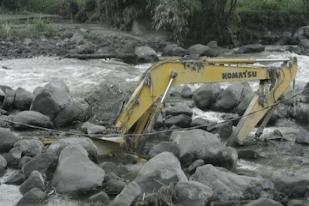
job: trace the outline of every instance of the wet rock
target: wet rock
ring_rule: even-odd
[[[14,144],[18,141],[18,137],[13,133],[12,133],[10,129],[4,128],[0,128],[0,153],[4,153],[9,151],[9,150],[13,148]]]
[[[279,41],[278,44],[283,45],[287,45],[292,43],[293,41],[293,34],[291,32],[285,31],[287,32],[283,32]]]
[[[248,149],[242,149],[238,150],[238,156],[240,159],[253,160],[260,159],[261,157],[261,155],[256,151]]]
[[[212,131],[212,130],[217,123],[215,122],[210,121],[203,118],[196,118],[192,120],[191,126],[194,127],[198,127],[198,129],[202,129],[208,131]]]
[[[21,200],[20,199],[16,205],[17,206],[27,206],[43,204],[41,203],[47,198],[47,194],[41,190],[37,188],[34,188],[32,189],[26,193],[24,195]]]
[[[98,193],[91,196],[89,199],[90,202],[96,205],[96,204],[106,206],[104,205],[108,206],[110,204],[110,200],[109,196],[104,192],[102,191]]]
[[[184,98],[192,98],[193,94],[192,89],[186,85],[186,87],[185,85],[181,91],[181,96]]]
[[[70,41],[75,42],[73,43],[81,44],[85,42],[85,40],[83,34],[79,32],[75,32],[71,38]]]
[[[275,177],[273,180],[274,183],[276,188],[279,192],[281,192],[286,195],[290,198],[300,198],[304,197],[306,192],[308,191],[309,183],[309,175],[307,174],[303,174],[305,175],[291,176],[285,176]]]
[[[211,48],[217,48],[218,46],[218,42],[216,41],[211,41],[207,43],[207,46]]]
[[[86,42],[88,41],[84,42],[83,44],[75,46],[77,47],[75,48],[70,51],[70,53],[77,54],[91,54],[95,53],[95,48],[96,46],[90,42]]]
[[[305,126],[309,124],[309,104],[298,103],[298,104],[295,110],[295,116],[294,116],[297,123],[302,124],[300,125],[305,125]]]
[[[211,188],[198,182],[193,181],[190,181],[186,182],[181,182],[177,183],[175,187],[176,195],[176,200],[175,204],[178,206],[193,206],[191,205],[198,206],[203,206],[208,205],[213,194],[213,192]]]
[[[165,142],[161,142],[158,144],[153,146],[149,152],[149,156],[152,158],[159,154],[163,152],[168,152],[173,153],[177,158],[179,155],[179,151],[178,147],[175,143],[171,142],[163,141]]]
[[[98,134],[102,134],[106,133],[106,127],[100,125],[96,125],[89,122],[84,123],[81,127],[82,131],[87,134],[92,135]]]
[[[248,203],[243,206],[283,206],[282,204],[278,202],[271,199],[264,198],[260,198],[260,199],[255,200]]]
[[[77,106],[74,102],[71,96],[68,88],[63,81],[55,81],[49,83],[42,88],[36,91],[31,107],[31,110],[39,112],[49,117],[53,122],[56,127],[64,126],[70,124],[80,114]]]
[[[215,103],[218,96],[221,92],[220,86],[217,84],[207,84],[202,86],[193,93],[193,99],[196,105],[199,109],[205,110]]]
[[[75,145],[71,145],[64,148],[60,154],[57,168],[55,172],[52,180],[52,184],[56,189],[57,193],[78,194],[95,190],[99,187],[101,187],[105,176],[104,170],[99,167],[88,158],[88,154],[86,150],[81,146]]]
[[[40,154],[43,150],[43,146],[44,147],[42,142],[38,140],[32,139],[23,139],[25,140],[21,140],[17,141],[14,145],[14,149],[15,148],[21,152],[21,156],[26,156],[33,157]]]
[[[144,46],[140,46],[142,47],[136,47],[135,50],[135,54],[137,57],[139,63],[141,63],[154,62],[158,60],[158,58],[157,54],[154,49],[150,48],[152,47]]]
[[[181,161],[185,166],[189,166],[193,161],[200,159],[204,160],[208,164],[212,164],[224,167],[228,169],[233,169],[236,165],[237,159],[238,159],[236,150],[232,148],[226,146],[222,144],[219,138],[215,135],[211,133],[202,130],[196,129],[197,130],[185,131],[174,131],[171,136],[171,140],[178,145],[179,150],[179,154]]]
[[[271,198],[274,192],[274,188],[273,184],[269,181],[258,177],[253,177],[238,175],[231,172],[223,168],[217,168],[211,165],[207,165],[200,167],[196,170],[195,174],[191,176],[190,180],[196,181],[208,186],[212,189],[214,193],[212,201],[219,203],[227,203],[231,201],[236,201],[252,199],[256,199],[262,196],[267,195]]]
[[[309,145],[309,134],[308,132],[304,130],[300,130],[298,134],[297,132],[297,136],[295,142],[296,140],[296,143],[305,145]]]
[[[184,56],[189,54],[188,50],[185,49],[181,47],[176,44],[170,44],[166,46],[163,51],[162,55],[165,56]]]
[[[21,169],[19,167],[20,156],[18,150],[16,154],[16,150],[13,149],[15,148],[11,149],[9,153],[6,153],[2,154],[4,158],[5,158],[7,162],[7,166],[11,168],[17,169]]]
[[[260,44],[249,44],[251,45],[246,45],[239,48],[237,52],[239,54],[252,53],[256,53],[263,52],[265,50],[265,46],[264,46]]]
[[[301,200],[292,200],[288,202],[288,206],[308,206],[309,202],[309,201]]]
[[[244,88],[244,85],[240,83],[235,83],[237,84],[233,84],[223,91],[216,103],[215,102],[214,108],[219,111],[230,111],[237,106],[240,102],[243,88]]]
[[[38,112],[34,111],[22,111],[24,112],[20,112],[15,115],[12,116],[12,120],[14,121],[13,127],[16,129],[34,129],[30,126],[35,126],[47,128],[53,128],[53,124],[48,116],[46,116]]]
[[[101,125],[113,125],[118,115],[122,108],[125,97],[125,93],[119,89],[116,85],[110,84],[101,84],[97,87],[99,88],[93,92],[86,100],[90,106],[90,113],[91,115],[90,122]]]
[[[195,160],[186,170],[189,174],[193,174],[196,170],[197,168],[205,164],[205,161],[200,159],[199,160]]]
[[[5,158],[1,155],[0,156],[0,177],[1,177],[5,174],[7,166],[7,162]]]
[[[185,128],[190,127],[192,120],[192,118],[191,117],[184,114],[182,114],[175,116],[171,116],[167,117],[167,118],[164,123],[165,123],[165,125],[169,127],[176,126],[183,128]]]
[[[51,172],[52,173],[57,162],[57,158],[55,155],[48,153],[41,153],[23,165],[22,170],[23,174],[27,177],[34,171],[36,170],[47,176],[49,176]]]
[[[26,89],[18,88],[16,91],[14,102],[14,107],[19,110],[23,111],[24,110],[29,110],[32,102],[33,96],[33,94],[32,93],[25,90]]]
[[[15,171],[14,173],[9,176],[5,182],[5,184],[12,185],[18,185],[22,184],[25,180],[25,175],[20,171]]]
[[[193,115],[193,111],[187,106],[184,104],[179,104],[181,103],[174,105],[176,106],[171,106],[164,109],[165,114],[168,115],[176,116],[179,115],[184,114],[188,116],[192,116]]]
[[[180,162],[173,154],[168,152],[164,152],[156,156],[148,161],[139,172],[137,176],[134,181],[127,185],[117,197],[112,201],[111,205],[113,206],[117,205],[122,206],[131,205],[136,198],[143,193],[151,193],[157,191],[163,185],[167,185],[181,181],[187,181],[187,178],[181,168]]]
[[[209,48],[210,50],[209,46],[204,45],[200,44],[196,44],[194,45],[193,45],[190,47],[188,49],[190,55],[205,56],[205,53],[208,52]]]
[[[12,109],[15,97],[15,90],[12,89],[12,88],[5,86],[0,85],[0,88],[2,95],[0,95],[0,100],[3,100],[1,101],[0,102],[2,102],[2,106],[0,105],[2,109],[7,110],[5,111],[10,111],[8,110]]]
[[[240,98],[241,100],[235,110],[239,115],[243,115],[248,107],[251,101],[255,94],[252,89],[248,83],[242,83],[243,86],[241,96]]]
[[[37,188],[43,191],[45,190],[45,185],[44,180],[40,172],[36,171],[33,171],[25,182],[21,185],[19,189],[22,194],[24,194],[34,188]]]
[[[103,189],[107,194],[111,196],[115,196],[119,194],[127,184],[126,184],[125,180],[119,177],[115,174],[114,173],[110,173],[108,174],[107,174],[104,180],[103,185]]]
[[[95,144],[88,138],[81,138],[69,137],[71,138],[66,138],[58,140],[58,141],[51,144],[47,150],[47,153],[53,154],[54,156],[58,157],[63,149],[67,146],[72,145],[80,145],[88,152],[89,158],[93,160],[93,161],[97,161],[98,155],[98,150]]]

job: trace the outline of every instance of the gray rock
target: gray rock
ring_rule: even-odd
[[[41,153],[23,165],[22,170],[23,174],[27,177],[34,171],[36,170],[47,176],[52,172],[57,162],[57,158],[55,155],[48,153]]]
[[[106,133],[106,127],[100,125],[96,125],[89,122],[85,122],[81,127],[82,131],[87,134],[92,135],[98,134],[102,134]]]
[[[124,100],[125,100],[125,93],[119,89],[116,85],[110,84],[100,84],[96,90],[86,98],[86,100],[90,106],[90,113],[91,115],[90,122],[101,125],[111,125],[115,122],[118,115],[122,108]]]
[[[198,129],[202,129],[208,131],[212,131],[215,126],[216,126],[217,122],[210,121],[203,118],[196,118],[192,120],[191,126],[193,127],[197,127]]]
[[[45,185],[44,180],[40,172],[36,171],[33,171],[25,182],[21,185],[19,189],[22,194],[24,194],[34,188],[37,188],[43,191],[45,190]]]
[[[253,177],[238,175],[231,172],[223,168],[217,168],[211,165],[206,165],[201,167],[196,170],[195,174],[191,176],[190,180],[196,181],[210,187],[214,191],[213,200],[211,201],[224,203],[232,201],[236,201],[252,199],[256,199],[264,195],[269,195],[271,198],[274,192],[274,188],[273,184],[269,181],[258,177]]]
[[[32,160],[33,160],[33,158],[28,156],[23,156],[20,160],[19,164],[19,168],[23,168],[25,165],[27,163]]]
[[[192,89],[186,85],[186,87],[185,85],[181,91],[181,96],[184,98],[192,98],[193,94]]]
[[[265,50],[265,46],[264,46],[260,44],[249,44],[251,45],[247,45],[240,47],[238,51],[236,52],[239,54],[252,53],[256,53],[263,52]]]
[[[22,156],[26,156],[33,157],[41,153],[42,153],[44,145],[43,144],[41,141],[33,139],[23,139],[25,140],[21,140],[17,141],[14,145],[14,149],[15,148],[20,151]]]
[[[5,174],[7,165],[7,162],[5,158],[1,155],[0,156],[0,177],[1,177]]]
[[[241,99],[242,91],[244,87],[244,85],[240,83],[235,83],[237,84],[233,84],[223,91],[216,103],[215,102],[214,108],[219,111],[226,111],[224,112],[230,111],[233,109],[240,103]]]
[[[300,198],[304,197],[306,192],[307,192],[309,185],[309,175],[307,174],[303,174],[305,175],[289,176],[285,176],[275,177],[273,180],[274,183],[277,190],[282,193],[286,195],[290,198]]]
[[[43,204],[41,203],[47,198],[47,194],[41,190],[37,188],[34,188],[32,189],[26,193],[24,195],[18,202],[16,205],[17,206],[30,206]]]
[[[4,153],[7,152],[12,149],[14,145],[18,140],[19,138],[13,133],[12,133],[10,129],[4,128],[0,128],[0,153]]]
[[[190,126],[192,122],[192,120],[191,116],[185,115],[186,114],[182,114],[175,116],[171,116],[167,117],[167,118],[164,123],[165,123],[166,126],[170,127],[175,126],[173,125],[183,128],[191,127]]]
[[[217,41],[211,41],[207,43],[207,46],[211,48],[217,48],[218,46],[218,45]]]
[[[165,56],[184,56],[189,54],[188,50],[185,49],[181,47],[176,44],[170,44],[166,46],[163,50],[163,51],[162,55]]]
[[[207,84],[202,86],[193,93],[193,99],[196,105],[199,109],[205,110],[207,109],[216,102],[218,96],[221,92],[220,86],[217,84]]]
[[[65,83],[61,81],[55,81],[49,83],[42,88],[36,91],[31,107],[31,110],[39,112],[49,117],[53,122],[55,126],[59,127],[64,126],[71,123],[79,114],[75,104],[72,98],[71,98],[69,90]]]
[[[309,201],[301,200],[292,200],[288,202],[288,206],[308,206],[309,205]]]
[[[160,142],[160,143],[153,146],[149,152],[149,156],[152,158],[159,154],[163,152],[168,152],[173,153],[177,158],[179,155],[179,151],[178,147],[175,143],[171,142],[163,141],[165,142]]]
[[[105,176],[104,170],[99,167],[88,158],[88,154],[86,150],[81,146],[75,145],[71,145],[64,148],[60,154],[57,168],[55,172],[52,180],[52,184],[56,189],[57,193],[76,194],[92,191],[102,186],[103,181]]]
[[[11,149],[9,153],[5,153],[1,155],[6,159],[7,163],[7,166],[14,169],[20,169],[19,166],[20,156],[20,152],[15,150],[13,149],[15,148]]]
[[[2,105],[0,105],[2,109],[7,110],[7,111],[11,109],[12,109],[15,97],[15,92],[12,88],[5,86],[0,85],[0,89],[2,94],[1,93],[0,98]]]
[[[158,56],[154,49],[150,48],[152,47],[144,46],[140,46],[142,47],[136,47],[135,50],[135,54],[137,57],[139,63],[153,62],[158,60]]]
[[[296,122],[300,124],[305,126],[309,124],[309,104],[298,103],[298,104],[295,110],[296,114],[295,112],[295,118]]]
[[[180,162],[173,154],[168,152],[164,152],[156,156],[148,161],[139,172],[135,180],[125,187],[121,193],[112,201],[111,205],[114,206],[126,206],[126,205],[130,206],[137,197],[143,193],[151,193],[157,191],[163,185],[167,185],[181,181],[187,181],[187,178],[181,168]]]
[[[186,172],[190,173],[188,174],[193,174],[196,170],[197,168],[205,164],[205,161],[200,159],[199,160],[195,160],[186,170]]]
[[[14,121],[13,127],[16,129],[32,129],[31,125],[32,126],[36,126],[46,128],[53,128],[53,124],[48,116],[46,116],[38,112],[34,111],[22,111],[24,112],[20,112],[15,115],[12,116],[12,120]]]
[[[103,184],[103,189],[107,194],[111,196],[115,196],[119,194],[124,188],[127,184],[126,184],[125,180],[119,177],[115,174],[112,172],[108,174],[105,177]]]
[[[58,141],[51,144],[47,150],[47,153],[53,154],[54,156],[59,157],[59,156],[61,152],[66,146],[73,145],[80,145],[88,152],[89,158],[93,160],[93,161],[97,161],[98,155],[98,150],[95,144],[88,138],[79,138],[69,137],[71,138],[66,138],[58,140]]]
[[[14,173],[9,176],[5,182],[5,184],[12,185],[18,185],[22,184],[25,180],[25,178],[24,174],[20,171],[15,171]]]
[[[86,41],[85,42],[79,45],[76,45],[76,47],[74,49],[70,50],[70,53],[77,54],[93,54],[95,51],[96,46],[90,42]]]
[[[236,165],[238,157],[235,149],[226,146],[222,144],[219,138],[215,135],[211,133],[202,130],[196,129],[197,130],[185,131],[174,131],[171,136],[171,140],[178,145],[180,158],[183,164],[188,166],[194,161],[200,159],[204,160],[206,164],[212,164],[224,167],[228,169],[233,169]]]
[[[32,102],[33,96],[33,94],[32,93],[25,90],[26,89],[18,88],[16,91],[14,102],[14,107],[19,110],[23,111],[24,110],[29,110]]]
[[[176,116],[182,114],[184,114],[188,116],[192,116],[193,114],[192,108],[191,110],[187,105],[183,104],[181,104],[179,103],[174,106],[170,106],[164,109],[165,114],[168,115]]]
[[[195,44],[188,48],[189,54],[191,55],[204,56],[207,51],[208,53],[209,48],[210,50],[209,46],[207,46],[200,44]]]
[[[175,187],[176,195],[176,200],[175,204],[178,206],[203,206],[208,205],[213,194],[213,192],[211,188],[198,182],[193,181],[189,181],[187,182],[181,182],[177,183]]]
[[[282,204],[278,202],[271,199],[264,198],[260,198],[260,199],[255,200],[248,203],[243,206],[283,206]]]
[[[296,143],[300,144],[309,145],[309,133],[305,130],[301,130],[303,129],[299,130],[299,134],[298,132],[297,135],[295,142],[296,140]]]
[[[110,199],[109,197],[105,192],[101,191],[101,192],[95,194],[90,197],[89,200],[91,203],[98,204],[105,206],[108,206],[110,203]]]
[[[80,32],[75,32],[71,38],[70,41],[75,42],[73,43],[81,44],[85,42],[85,40],[83,34]]]

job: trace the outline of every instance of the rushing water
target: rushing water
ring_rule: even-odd
[[[95,60],[85,61],[73,59],[62,59],[51,57],[37,57],[39,58],[25,59],[4,60],[0,61],[0,85],[6,85],[15,89],[19,87],[32,91],[38,86],[42,86],[52,80],[59,79],[63,80],[69,87],[73,96],[82,98],[85,95],[100,83],[107,81],[122,85],[137,82],[142,74],[151,65],[145,65],[131,66],[120,62],[109,60]],[[282,170],[286,169],[281,165],[286,163],[284,157],[276,156],[270,160],[274,162],[252,162],[240,160],[238,164],[239,169],[255,172],[263,171],[267,175],[271,175],[278,167],[278,163]],[[309,81],[309,56],[298,55],[287,52],[266,52],[258,55],[263,57],[276,58],[283,58],[293,56],[298,57],[299,67],[299,71],[297,77],[297,84],[302,85]],[[17,187],[3,184],[4,180],[14,171],[8,170],[7,174],[0,179],[0,206],[9,206],[14,205],[21,197]],[[221,113],[209,112],[203,112],[195,107],[194,112],[194,118],[200,117],[212,120],[221,120]],[[49,201],[48,205],[84,205],[75,201],[69,200],[64,197],[55,196]],[[305,152],[305,165],[308,165],[309,153],[308,148]],[[293,169],[301,169],[297,167]]]

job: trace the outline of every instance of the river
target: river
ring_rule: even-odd
[[[95,60],[85,61],[73,59],[62,59],[54,57],[39,57],[35,58],[29,59],[0,60],[0,76],[1,78],[0,85],[6,85],[16,89],[19,87],[32,91],[37,87],[42,86],[52,80],[59,79],[63,80],[68,86],[73,96],[77,98],[82,98],[95,88],[99,83],[109,81],[123,86],[129,83],[134,83],[138,81],[143,72],[152,65],[148,64],[135,66],[131,66],[121,62],[110,60]],[[299,71],[297,75],[297,84],[302,86],[309,81],[309,57],[295,54],[288,52],[268,52],[270,51],[259,54],[259,57],[272,58],[284,58],[294,56],[298,58],[299,66]],[[18,200],[22,197],[18,190],[18,186],[12,186],[3,184],[8,175],[15,171],[9,169],[6,175],[0,179],[0,206],[11,206],[16,204]],[[244,169],[256,172],[264,170],[270,173],[277,169],[284,170],[284,158],[278,157],[272,159],[277,162],[275,167],[265,167],[265,164],[252,162],[241,160],[238,165],[239,169]],[[66,199],[65,197],[58,196],[54,196],[46,205],[83,205],[86,203]],[[200,116],[209,119],[216,120],[220,119],[220,113],[209,112],[205,113],[195,108],[195,117]],[[309,160],[309,150],[305,150],[305,159]],[[283,159],[280,164],[280,158]],[[301,168],[296,167],[297,170]]]

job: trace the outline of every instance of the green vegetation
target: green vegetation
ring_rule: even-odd
[[[12,37],[21,39],[26,38],[43,37],[41,36],[50,37],[57,35],[58,31],[57,30],[53,25],[42,19],[36,19],[34,20],[28,20],[26,26],[18,26],[20,25],[11,24],[7,22],[0,22],[0,38],[7,38]]]

